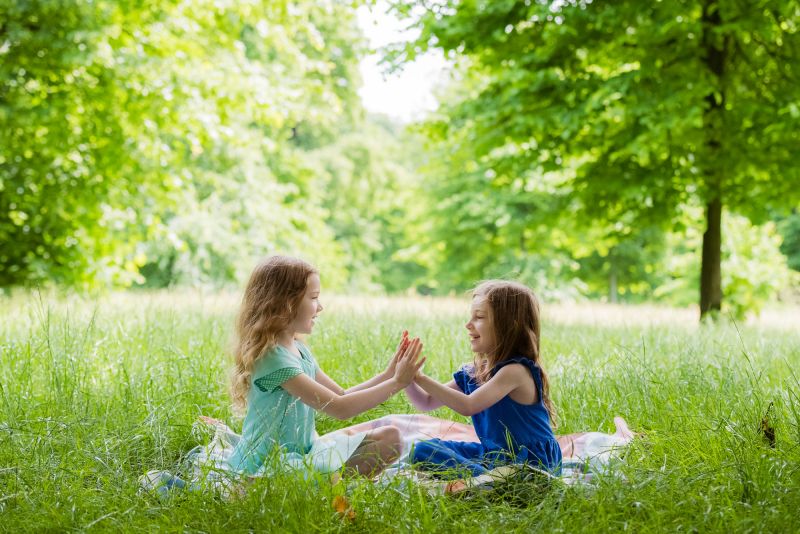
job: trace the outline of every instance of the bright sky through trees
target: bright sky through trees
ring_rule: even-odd
[[[437,103],[432,91],[442,78],[446,67],[446,60],[439,49],[420,56],[415,62],[405,65],[402,71],[393,73],[385,73],[385,67],[378,64],[381,57],[379,53],[373,53],[366,56],[360,61],[360,68],[363,84],[359,94],[366,109],[373,112],[386,114],[396,119],[406,122],[419,118],[427,112],[436,109]],[[419,32],[406,30],[404,24],[387,11],[386,2],[378,2],[375,7],[360,6],[357,12],[359,25],[368,40],[368,46],[373,50],[394,42],[412,40]]]

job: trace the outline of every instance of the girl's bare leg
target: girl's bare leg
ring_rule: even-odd
[[[402,450],[402,437],[400,431],[396,426],[388,425],[368,431],[362,443],[356,450],[353,455],[345,464],[346,468],[364,476],[372,477],[380,473],[384,468],[397,460]]]
[[[386,416],[373,420],[361,423],[335,431],[351,435],[362,432],[366,432],[387,426],[395,426],[399,428],[407,441],[416,441],[435,438],[445,440],[475,442],[479,441],[472,425],[442,419],[422,414],[396,414]]]
[[[576,443],[580,443],[581,439],[587,433],[583,432],[575,433],[563,435],[557,435],[556,438],[560,446],[562,453],[562,457],[567,458],[574,456],[575,454]]]
[[[472,425],[445,420],[422,414],[399,414],[386,416],[377,419],[354,425],[338,431],[350,434],[361,432],[369,432],[390,426],[401,429],[404,438],[409,442],[435,438],[446,440],[474,442],[479,441]],[[562,456],[566,458],[580,456],[584,450],[584,443],[587,432],[579,432],[570,434],[556,436],[562,451]],[[623,439],[627,442],[633,439],[635,435],[629,428],[626,421],[620,417],[614,417],[616,430],[614,435]]]

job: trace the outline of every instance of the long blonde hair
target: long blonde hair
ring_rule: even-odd
[[[245,290],[237,319],[235,344],[233,349],[234,363],[231,379],[230,393],[235,411],[243,411],[247,404],[247,396],[251,386],[251,378],[256,361],[266,352],[276,345],[279,334],[287,329],[292,323],[306,290],[309,276],[317,272],[311,265],[300,259],[283,256],[272,256],[262,261],[253,271]]]
[[[547,374],[541,365],[540,344],[540,306],[537,298],[531,289],[520,283],[502,280],[488,280],[478,285],[472,292],[473,297],[483,297],[488,304],[491,321],[495,336],[496,345],[490,353],[474,355],[474,375],[477,383],[484,383],[491,378],[491,371],[496,365],[513,357],[521,356],[530,359],[539,367],[542,381],[542,400],[550,418],[553,428],[557,427],[555,407],[549,396],[549,382]]]

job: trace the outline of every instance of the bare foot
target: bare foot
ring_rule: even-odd
[[[616,430],[615,435],[626,440],[627,441],[631,441],[637,435],[630,430],[626,421],[621,417],[618,416],[613,419],[615,424]]]
[[[210,426],[215,426],[219,424],[224,424],[224,422],[220,420],[208,416],[200,415],[202,416],[198,416],[198,420]]]
[[[458,493],[468,488],[466,484],[463,480],[456,480],[447,483],[445,487],[444,493],[447,495]]]

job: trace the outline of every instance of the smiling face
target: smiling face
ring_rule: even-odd
[[[471,346],[472,351],[476,353],[489,354],[495,350],[496,346],[495,334],[490,306],[486,298],[480,295],[475,295],[472,301],[470,313],[470,319],[465,325],[469,333]]]
[[[312,332],[316,316],[324,309],[319,300],[321,288],[320,278],[318,274],[314,273],[308,276],[305,292],[298,306],[295,317],[290,328],[294,333],[305,334],[309,334]]]

